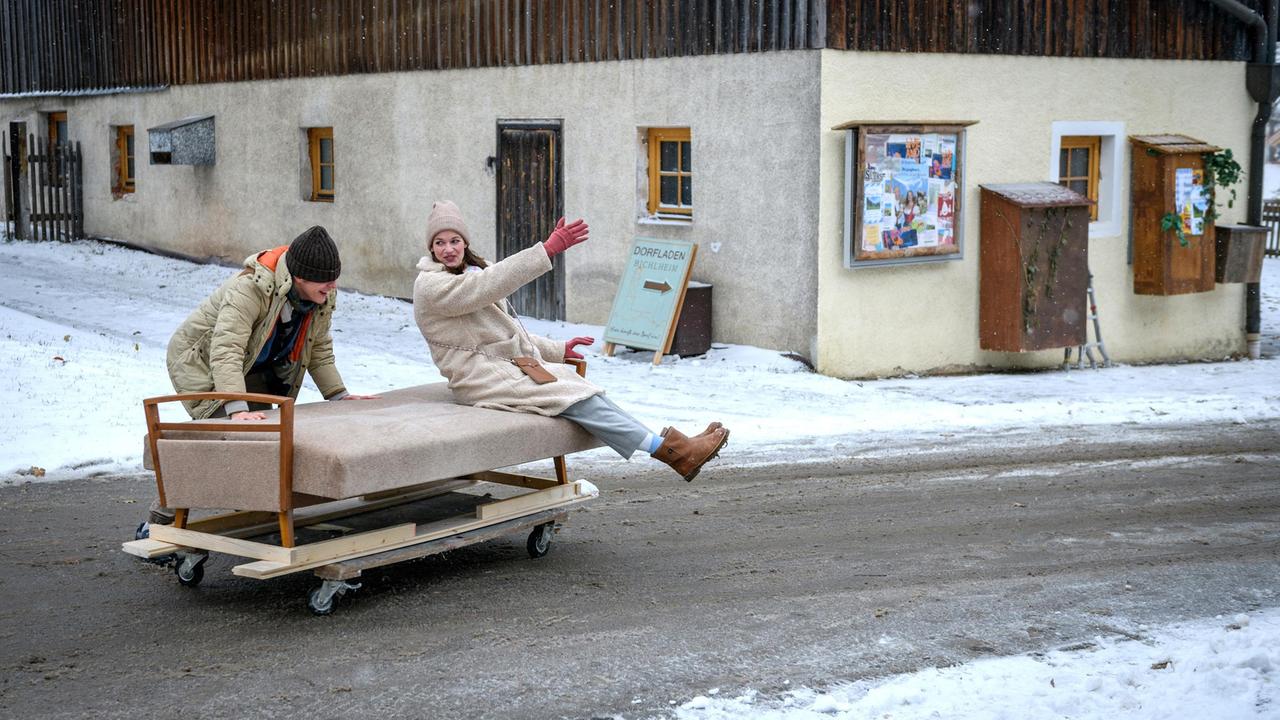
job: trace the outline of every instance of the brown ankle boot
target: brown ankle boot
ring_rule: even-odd
[[[694,437],[701,437],[710,434],[724,425],[718,421],[712,421],[706,428],[706,429]],[[664,427],[659,435],[665,436],[670,427]]]
[[[666,463],[687,481],[692,481],[697,475],[704,464],[717,456],[728,440],[729,430],[722,426],[691,438],[684,435],[674,428],[667,428],[662,432],[663,442],[652,457]]]

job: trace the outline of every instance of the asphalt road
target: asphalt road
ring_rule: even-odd
[[[363,589],[340,601],[334,616],[312,617],[303,596],[318,583],[308,572],[264,582],[232,576],[230,557],[214,555],[199,589],[180,588],[171,571],[139,562],[118,550],[145,509],[154,485],[144,474],[0,487],[0,716],[32,718],[422,717],[453,718],[653,717],[699,693],[753,688],[764,693],[1089,642],[1098,635],[1142,636],[1141,626],[1280,605],[1280,423],[1144,431],[1140,428],[1057,429],[992,438],[948,438],[934,445],[877,443],[863,454],[834,462],[806,462],[802,450],[788,463],[710,470],[689,486],[650,462],[571,464],[572,475],[597,481],[603,496],[573,513],[545,558],[530,560],[522,535],[366,573]]]

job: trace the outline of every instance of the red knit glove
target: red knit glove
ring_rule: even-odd
[[[588,239],[589,226],[580,218],[573,223],[566,226],[563,216],[558,221],[554,230],[544,242],[544,248],[549,258],[553,257],[571,247]]]
[[[565,343],[564,357],[567,359],[584,359],[583,355],[574,350],[575,347],[581,345],[589,346],[594,344],[594,338],[588,337],[575,337]]]

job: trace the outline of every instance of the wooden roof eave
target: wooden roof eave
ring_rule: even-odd
[[[1064,186],[1050,182],[1027,182],[1025,183],[1000,183],[979,185],[980,189],[997,195],[1021,207],[1028,208],[1069,207],[1087,207],[1096,203],[1085,196]]]
[[[1206,143],[1198,139],[1183,135],[1164,134],[1162,135],[1132,135],[1128,138],[1136,144],[1145,148],[1150,152],[1161,154],[1213,153],[1222,150],[1220,147]]]
[[[845,122],[830,128],[837,131],[861,127],[892,128],[909,128],[913,131],[918,132],[939,129],[951,129],[967,127],[978,123],[978,120],[894,120],[858,120]]]

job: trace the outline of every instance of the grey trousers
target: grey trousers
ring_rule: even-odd
[[[610,447],[625,459],[629,459],[634,452],[638,450],[651,431],[636,419],[603,395],[595,395],[570,406],[560,413],[560,417],[568,418],[581,426],[595,437]]]

